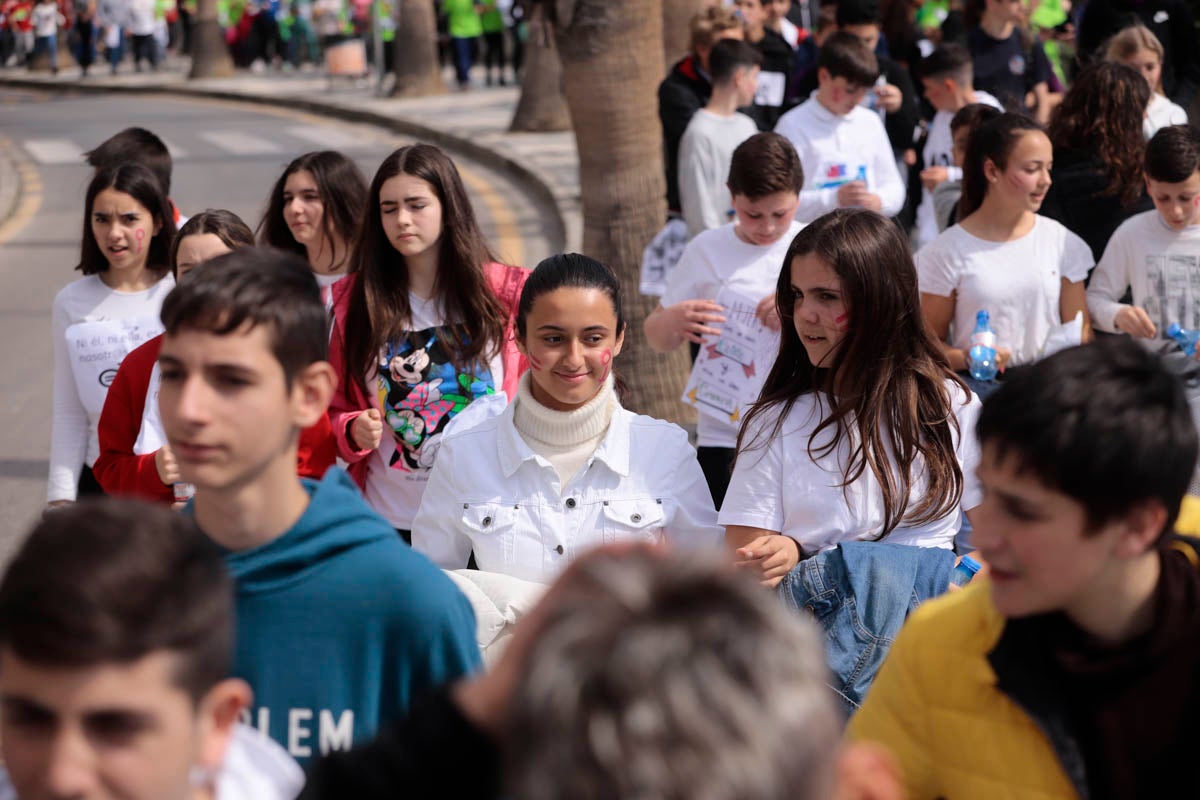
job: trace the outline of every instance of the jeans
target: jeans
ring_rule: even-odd
[[[52,72],[57,72],[58,66],[57,56],[58,58],[57,37],[55,33],[47,36],[39,36],[35,38],[33,50],[31,54],[31,59],[36,58],[39,53],[44,51],[48,53],[49,62]]]
[[[950,550],[873,542],[846,542],[803,561],[786,576],[777,588],[785,604],[797,611],[808,610],[825,631],[827,661],[836,681],[834,687],[851,709],[860,705],[908,614],[928,599],[946,593],[956,557]]]
[[[469,71],[473,62],[476,43],[476,38],[451,38],[457,83],[461,88],[469,84]]]
[[[969,389],[977,395],[981,401],[985,400],[988,396],[999,388],[1000,384],[997,380],[985,381],[981,381],[972,377],[968,371],[958,372],[959,377],[963,379],[967,385]]]
[[[143,58],[148,59],[152,69],[157,69],[158,61],[158,45],[152,33],[148,35],[135,35],[132,37],[135,68],[140,71]]]

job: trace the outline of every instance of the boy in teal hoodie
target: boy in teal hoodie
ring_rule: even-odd
[[[325,413],[336,379],[326,357],[328,323],[319,290],[306,263],[284,253],[247,249],[222,256],[196,268],[166,299],[161,313],[166,331],[159,360],[162,376],[159,400],[164,428],[184,478],[196,487],[192,510],[199,527],[222,548],[236,583],[237,637],[234,675],[249,681],[256,697],[246,721],[281,744],[303,765],[311,757],[366,741],[381,724],[403,717],[414,695],[474,671],[479,665],[474,616],[468,601],[432,563],[406,546],[389,525],[366,505],[348,475],[334,467],[320,483],[298,479],[295,469],[298,433]]]

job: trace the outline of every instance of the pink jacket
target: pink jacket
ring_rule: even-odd
[[[367,458],[373,451],[356,449],[347,436],[347,428],[358,416],[376,404],[362,379],[348,386],[343,385],[345,320],[351,292],[358,278],[353,274],[333,285],[332,290],[334,323],[330,345],[330,362],[340,379],[328,412],[339,455],[347,463],[349,472],[361,489],[365,487],[368,462]],[[503,379],[502,389],[510,401],[515,397],[520,376],[528,367],[527,361],[515,345],[515,320],[522,290],[529,273],[527,269],[492,262],[484,265],[483,270],[490,287],[509,314],[500,355],[502,363]]]

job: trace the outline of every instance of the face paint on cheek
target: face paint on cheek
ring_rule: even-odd
[[[531,353],[528,357],[531,366],[534,370],[541,371],[543,368],[543,362],[534,356]]]
[[[603,381],[607,379],[611,371],[612,353],[611,349],[605,349],[601,355],[601,363],[603,367],[602,371],[601,380]]]
[[[144,241],[146,234],[144,229],[137,229],[135,232],[135,239],[137,244],[136,251],[140,255],[143,251]]]
[[[839,331],[843,332],[847,330],[848,326],[846,323],[849,317],[849,313],[847,312],[834,318],[834,321]]]

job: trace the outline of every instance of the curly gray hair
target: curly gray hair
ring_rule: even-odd
[[[514,698],[506,738],[508,795],[526,800],[625,798],[708,800],[814,800],[830,796],[842,721],[829,688],[821,635],[814,623],[790,612],[746,576],[710,559],[644,551],[592,557],[571,575],[535,644]]]

